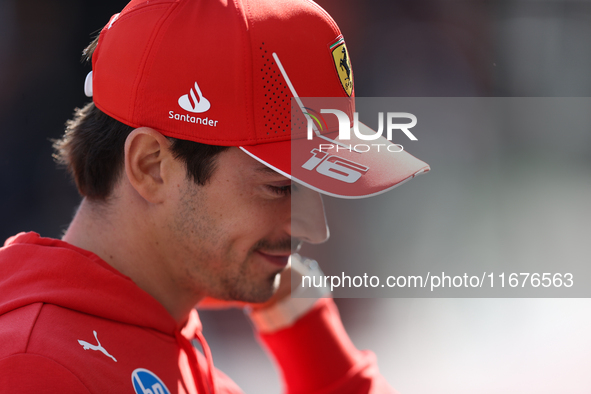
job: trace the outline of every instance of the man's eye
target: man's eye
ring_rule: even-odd
[[[269,190],[278,195],[281,196],[291,195],[291,185],[280,186],[266,185]]]

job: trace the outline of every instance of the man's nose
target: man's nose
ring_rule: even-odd
[[[322,197],[319,193],[298,184],[292,184],[291,207],[291,237],[303,241],[314,244],[325,242],[329,237],[329,231],[325,215]]]

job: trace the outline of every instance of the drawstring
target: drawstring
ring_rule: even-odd
[[[182,334],[177,331],[175,334],[177,341],[186,354],[187,354],[189,366],[191,370],[195,383],[197,386],[199,394],[204,393],[215,394],[215,388],[213,378],[213,364],[210,349],[199,331],[195,331],[195,337],[200,343],[205,354],[204,354],[208,364],[208,375],[206,378],[203,373],[203,369],[199,367],[199,362],[194,348],[191,344]]]
[[[216,390],[215,387],[215,383],[213,375],[214,369],[212,354],[208,345],[200,330],[195,330],[195,337],[200,344],[207,362],[208,364],[208,379],[209,387],[211,390],[211,394],[215,394]]]

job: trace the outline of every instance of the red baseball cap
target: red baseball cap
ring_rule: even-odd
[[[337,25],[321,7],[309,0],[133,0],[118,14],[114,15],[103,29],[92,57],[92,71],[85,84],[87,95],[92,96],[96,106],[108,115],[132,127],[152,127],[167,136],[211,145],[236,146],[261,162],[290,178],[321,192],[341,197],[356,198],[377,194],[429,170],[429,166],[404,151],[387,154],[376,152],[314,152],[319,140],[308,140],[305,133],[292,131],[292,99],[301,104],[300,97],[341,97],[352,101],[348,113],[354,108],[354,90],[352,70],[345,43]],[[313,156],[322,161],[312,168],[308,162]],[[297,104],[295,109],[303,112],[309,122],[311,117]],[[352,132],[351,145],[361,142]],[[381,138],[380,143],[392,145],[390,141]],[[359,177],[350,171],[362,173]]]

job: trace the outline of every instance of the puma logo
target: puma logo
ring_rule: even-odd
[[[118,361],[112,356],[106,350],[100,343],[100,342],[97,337],[97,332],[93,330],[93,333],[98,345],[94,345],[87,342],[86,341],[78,340],[78,342],[83,348],[85,350],[92,349],[90,350],[100,351],[104,354],[112,359],[116,362]]]

